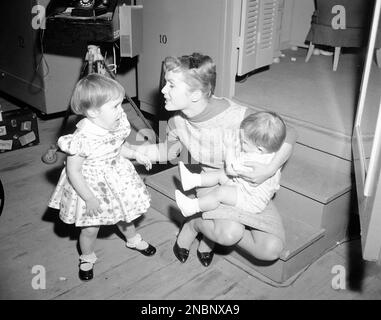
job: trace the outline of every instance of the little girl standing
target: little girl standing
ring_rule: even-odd
[[[58,144],[61,150],[67,153],[66,167],[62,172],[58,183],[49,203],[49,207],[60,209],[59,218],[64,222],[81,228],[79,243],[81,251],[79,270],[79,279],[84,280],[91,280],[93,276],[93,266],[97,259],[94,250],[95,243],[100,226],[117,224],[126,237],[126,246],[148,256],[155,254],[156,249],[148,243],[136,232],[133,221],[147,211],[150,205],[150,197],[142,180],[135,170],[134,165],[127,159],[135,159],[148,170],[153,166],[147,157],[127,147],[124,143],[131,130],[126,115],[121,106],[125,93],[123,87],[116,81],[100,74],[90,74],[79,81],[74,90],[71,100],[71,107],[74,113],[86,116],[77,125],[75,133],[59,137]]]

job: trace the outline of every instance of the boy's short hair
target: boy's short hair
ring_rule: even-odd
[[[79,80],[74,89],[70,103],[72,111],[76,114],[86,115],[89,108],[99,108],[106,103],[112,100],[124,99],[125,94],[125,90],[117,81],[103,75],[95,73],[92,73]]]
[[[207,98],[214,94],[215,87],[216,83],[216,66],[211,57],[200,53],[194,53],[190,55],[185,55],[180,57],[176,57],[170,56],[165,58],[164,63],[164,72],[172,71],[175,72],[182,72],[184,77],[184,82],[188,84],[191,90],[200,90]]]
[[[244,119],[241,123],[240,127],[244,132],[245,136],[253,143],[257,145],[261,146],[265,148],[270,152],[275,152],[279,150],[283,143],[285,139],[286,135],[286,126],[283,120],[279,115],[274,112],[266,111],[262,111],[251,114]]]

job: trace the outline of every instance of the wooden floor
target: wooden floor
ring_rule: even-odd
[[[59,161],[53,165],[46,165],[40,159],[51,143],[55,141],[57,131],[63,119],[39,120],[41,144],[33,147],[0,154],[0,173],[6,194],[5,207],[0,219],[0,299],[121,299],[142,300],[173,299],[177,300],[196,299],[252,300],[261,299],[381,299],[381,268],[372,262],[362,261],[359,239],[338,246],[324,255],[301,274],[281,287],[260,275],[254,277],[217,254],[210,267],[206,268],[199,263],[195,254],[196,246],[192,247],[191,256],[185,264],[178,262],[172,252],[178,226],[155,210],[149,210],[143,219],[139,221],[138,229],[142,236],[157,247],[157,254],[152,257],[146,257],[135,251],[127,249],[113,227],[103,227],[96,245],[96,253],[99,259],[95,266],[95,278],[89,282],[81,282],[78,278],[78,250],[77,246],[78,230],[74,227],[60,222],[56,211],[47,209],[47,202],[61,172],[64,155],[59,153]],[[345,289],[334,290],[332,284],[337,266],[342,266],[346,272]],[[32,284],[36,283],[35,276],[41,275],[41,265],[46,272],[45,289],[34,289]]]

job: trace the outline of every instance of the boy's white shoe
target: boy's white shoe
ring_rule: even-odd
[[[175,196],[176,202],[181,211],[182,215],[186,217],[193,215],[198,212],[200,211],[197,198],[193,199],[188,198],[188,197],[183,194],[178,190],[175,190]]]
[[[190,190],[196,187],[201,185],[201,175],[192,173],[187,169],[182,161],[179,161],[179,172],[183,190],[186,191]]]

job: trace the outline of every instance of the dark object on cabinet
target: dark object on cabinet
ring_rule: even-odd
[[[44,38],[44,44],[48,47],[53,44],[58,45],[63,42],[72,44],[78,41],[97,42],[112,42],[119,39],[119,18],[117,8],[118,0],[109,0],[107,7],[102,7],[102,11],[96,12],[95,10],[83,9],[76,7],[68,12],[59,12],[48,17],[46,21],[46,28]]]

